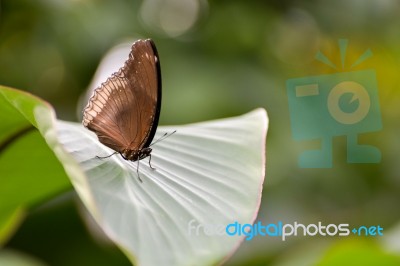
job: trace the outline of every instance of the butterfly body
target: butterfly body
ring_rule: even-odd
[[[101,143],[119,153],[125,160],[134,161],[138,161],[151,156],[152,149],[149,147],[154,137],[158,124],[161,106],[161,76],[160,65],[157,50],[152,40],[138,40],[132,46],[128,59],[122,67],[96,89],[93,94],[84,110],[83,121],[83,125],[95,133]]]

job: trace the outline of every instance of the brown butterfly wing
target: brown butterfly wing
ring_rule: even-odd
[[[161,75],[158,54],[154,44],[151,40],[139,40],[132,45],[132,49],[128,59],[123,67],[98,88],[95,91],[84,111],[83,124],[88,128],[96,133],[100,142],[118,152],[122,152],[124,149],[139,150],[150,145],[157,128],[161,105]]]

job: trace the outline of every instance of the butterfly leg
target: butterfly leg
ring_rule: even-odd
[[[115,152],[107,156],[103,156],[105,157],[102,156],[96,156],[97,159],[103,159],[108,158],[118,153],[119,152]]]
[[[143,182],[141,178],[140,179],[139,168],[139,164],[140,166],[139,161],[141,160],[137,160],[137,175],[138,179],[140,182],[141,184]]]
[[[149,165],[152,170],[156,170],[156,168],[152,167],[151,163],[151,159],[152,157],[150,153],[149,155]]]

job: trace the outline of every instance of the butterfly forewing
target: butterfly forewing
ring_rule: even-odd
[[[127,60],[124,65],[119,71],[115,73],[96,89],[87,106],[84,111],[83,124],[88,128],[96,133],[100,142],[118,152],[122,152],[124,149],[135,150],[140,150],[150,145],[155,133],[158,123],[161,104],[161,77],[158,54],[152,40],[139,40],[132,45],[132,49]]]

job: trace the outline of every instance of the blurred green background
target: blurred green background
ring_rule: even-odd
[[[400,253],[400,237],[396,237],[400,220],[400,166],[399,118],[400,114],[399,66],[400,56],[400,3],[396,0],[341,0],[337,1],[319,0],[244,1],[232,0],[215,1],[197,0],[124,0],[116,1],[94,0],[2,0],[0,4],[0,84],[28,91],[50,102],[55,108],[60,119],[78,121],[81,108],[77,102],[88,86],[102,57],[115,45],[128,40],[140,38],[153,38],[160,54],[163,79],[163,99],[160,125],[180,124],[238,115],[258,107],[266,107],[270,120],[267,144],[267,165],[262,204],[258,219],[264,223],[282,221],[286,223],[348,223],[352,226],[379,225],[384,228],[384,237],[351,238],[293,237],[284,242],[277,238],[259,237],[242,245],[226,265],[314,265],[316,261],[326,261],[320,265],[356,265],[350,258],[366,258],[366,264],[375,262],[373,258],[382,256],[381,265],[399,265],[394,262]],[[346,137],[336,137],[333,142],[334,167],[326,169],[300,169],[297,164],[299,152],[319,144],[295,142],[291,135],[289,111],[285,83],[286,79],[337,72],[314,60],[315,53],[320,50],[335,62],[341,62],[337,41],[341,37],[349,40],[348,63],[369,48],[375,54],[358,68],[376,69],[384,130],[360,136],[361,141],[374,145],[382,151],[382,161],[378,164],[346,164]],[[34,207],[20,229],[7,244],[5,248],[30,255],[51,265],[129,265],[128,260],[110,243],[93,237],[80,217],[81,207],[73,192],[68,192],[44,204]]]

